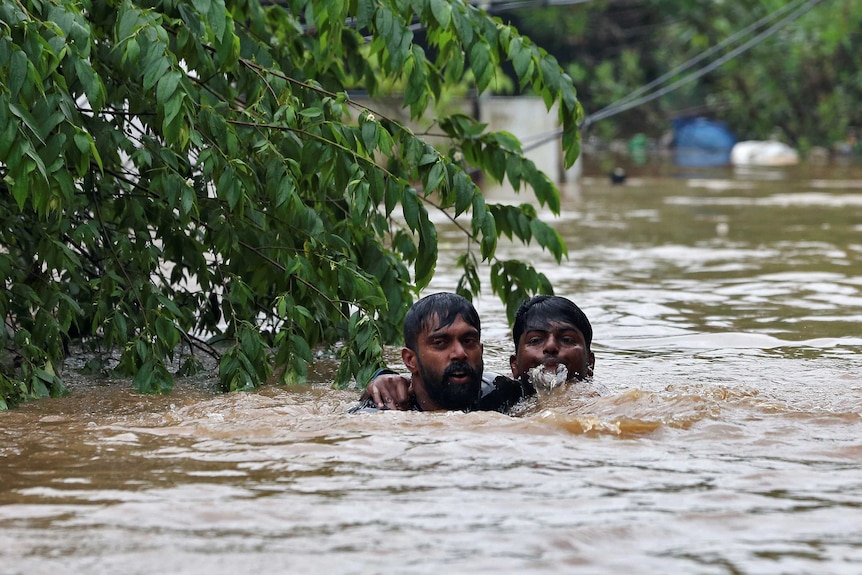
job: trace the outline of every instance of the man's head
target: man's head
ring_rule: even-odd
[[[564,297],[539,295],[523,303],[516,313],[513,334],[516,352],[511,356],[510,361],[514,379],[525,379],[530,369],[539,366],[552,371],[560,364],[564,364],[567,368],[569,380],[581,380],[592,376],[595,359],[590,349],[592,338],[592,327],[587,317],[579,307]]]
[[[402,350],[402,358],[406,367],[413,374],[412,387],[419,405],[425,410],[440,409],[467,409],[477,398],[480,392],[483,367],[480,319],[474,307],[467,299],[452,293],[437,293],[422,298],[411,307],[406,316],[403,331],[405,346]]]

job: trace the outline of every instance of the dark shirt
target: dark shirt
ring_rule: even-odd
[[[373,412],[389,410],[388,406],[378,407],[372,397],[367,397],[356,405],[347,410],[350,414],[366,412],[370,413]],[[410,396],[411,406],[408,408],[403,411],[422,411],[421,407],[419,406],[414,397]]]
[[[492,372],[484,372],[479,396],[471,406],[462,411],[496,411],[505,413],[523,398],[533,394],[532,388],[524,389],[520,382],[511,378]],[[387,407],[377,408],[373,398],[369,397],[349,409],[347,413],[374,412],[388,409]],[[423,411],[412,396],[409,411]]]
[[[469,410],[488,411],[497,411],[505,414],[515,405],[523,399],[535,394],[535,390],[529,385],[525,386],[519,381],[509,377],[491,372],[483,374],[483,383],[481,395]]]

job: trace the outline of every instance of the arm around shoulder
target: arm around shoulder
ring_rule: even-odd
[[[413,401],[412,392],[410,388],[410,380],[389,369],[382,369],[377,372],[369,383],[360,400],[373,403],[378,409],[407,410],[412,409]]]

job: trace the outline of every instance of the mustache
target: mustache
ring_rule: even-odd
[[[478,371],[469,364],[465,362],[458,361],[452,363],[445,368],[443,375],[445,379],[457,373],[462,373],[472,377],[478,377]]]

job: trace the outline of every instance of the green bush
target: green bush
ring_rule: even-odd
[[[516,31],[460,0],[297,0],[263,6],[255,0],[131,1],[24,0],[0,3],[0,275],[5,283],[0,299],[2,359],[0,408],[30,398],[63,393],[59,370],[67,342],[82,337],[121,354],[115,367],[142,392],[169,392],[174,381],[169,365],[187,374],[201,365],[194,354],[207,351],[218,358],[224,391],[254,388],[276,372],[280,382],[302,382],[317,348],[337,348],[340,362],[336,385],[365,380],[381,362],[382,345],[397,342],[405,310],[434,274],[438,241],[428,210],[440,210],[459,223],[466,237],[459,291],[470,297],[480,289],[478,266],[493,266],[493,287],[511,312],[522,297],[551,286],[532,266],[497,260],[494,249],[500,234],[537,244],[560,259],[566,254],[559,235],[537,218],[533,206],[489,206],[467,173],[473,168],[533,189],[540,203],[559,210],[559,190],[523,156],[519,142],[506,133],[489,133],[472,118],[456,114],[437,119],[449,144],[435,148],[401,124],[354,104],[346,90],[361,89],[375,97],[383,83],[404,85],[403,104],[415,119],[441,98],[443,87],[472,77],[479,92],[486,91],[498,66],[510,61],[521,87],[531,88],[559,111],[567,167],[577,159],[581,111],[572,83],[552,58]],[[413,23],[426,30],[424,46],[414,39]],[[211,337],[229,342],[217,350]]]

